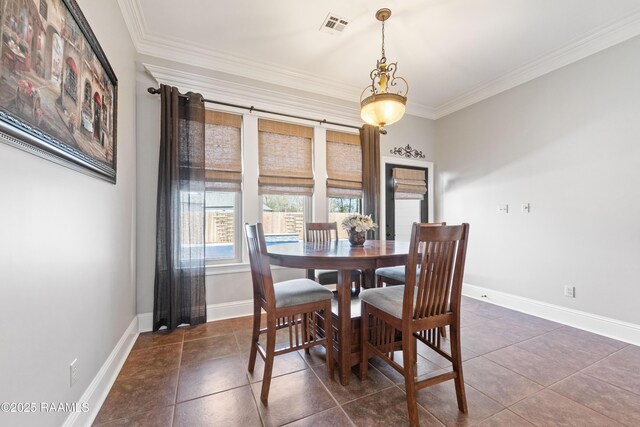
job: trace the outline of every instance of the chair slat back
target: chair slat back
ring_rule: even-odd
[[[305,242],[318,242],[322,243],[331,242],[338,239],[338,231],[336,222],[328,223],[319,223],[307,222],[305,225]]]
[[[255,225],[245,224],[245,229],[248,247],[254,294],[254,298],[259,298],[266,307],[275,308],[275,300],[272,277],[265,239],[264,235],[262,223],[258,223]]]
[[[412,318],[416,320],[448,313],[450,311],[458,313],[460,302],[468,236],[469,224],[454,226],[441,226],[435,227],[431,225],[414,223],[407,266],[407,273],[403,309],[403,313],[412,313]]]

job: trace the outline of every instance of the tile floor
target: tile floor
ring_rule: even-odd
[[[246,371],[250,333],[250,318],[240,318],[216,322],[166,333],[140,335],[95,421],[99,426],[280,426],[400,426],[408,424],[402,377],[378,359],[372,359],[367,382],[359,382],[354,368],[349,387],[327,379],[322,349],[314,349],[309,357],[301,351],[276,358],[268,407],[259,403],[263,361],[259,358],[253,376]],[[462,320],[464,370],[469,412],[463,415],[458,410],[452,381],[418,391],[422,426],[640,426],[640,347],[635,346],[479,301],[464,298]],[[419,346],[419,375],[432,375],[448,366],[448,362],[425,346]]]

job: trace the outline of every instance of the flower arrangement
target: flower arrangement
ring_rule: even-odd
[[[373,229],[375,229],[379,226],[372,220],[370,215],[353,214],[344,218],[341,223],[342,228],[347,231],[351,231],[352,230],[359,233],[362,232],[366,232]]]

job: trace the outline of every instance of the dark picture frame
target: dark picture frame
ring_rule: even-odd
[[[116,183],[117,147],[117,78],[99,43],[75,0],[0,0],[0,140],[6,143],[57,163],[112,183]]]

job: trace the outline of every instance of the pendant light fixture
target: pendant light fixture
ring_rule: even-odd
[[[381,57],[377,62],[377,66],[370,72],[371,84],[364,89],[360,97],[361,111],[361,118],[368,124],[380,127],[380,133],[386,134],[384,127],[400,120],[405,113],[408,89],[408,84],[404,78],[395,76],[397,68],[397,62],[387,64],[387,59],[385,55],[385,35],[384,30],[385,22],[391,15],[391,9],[383,8],[376,12],[375,18],[382,22],[382,42]]]

